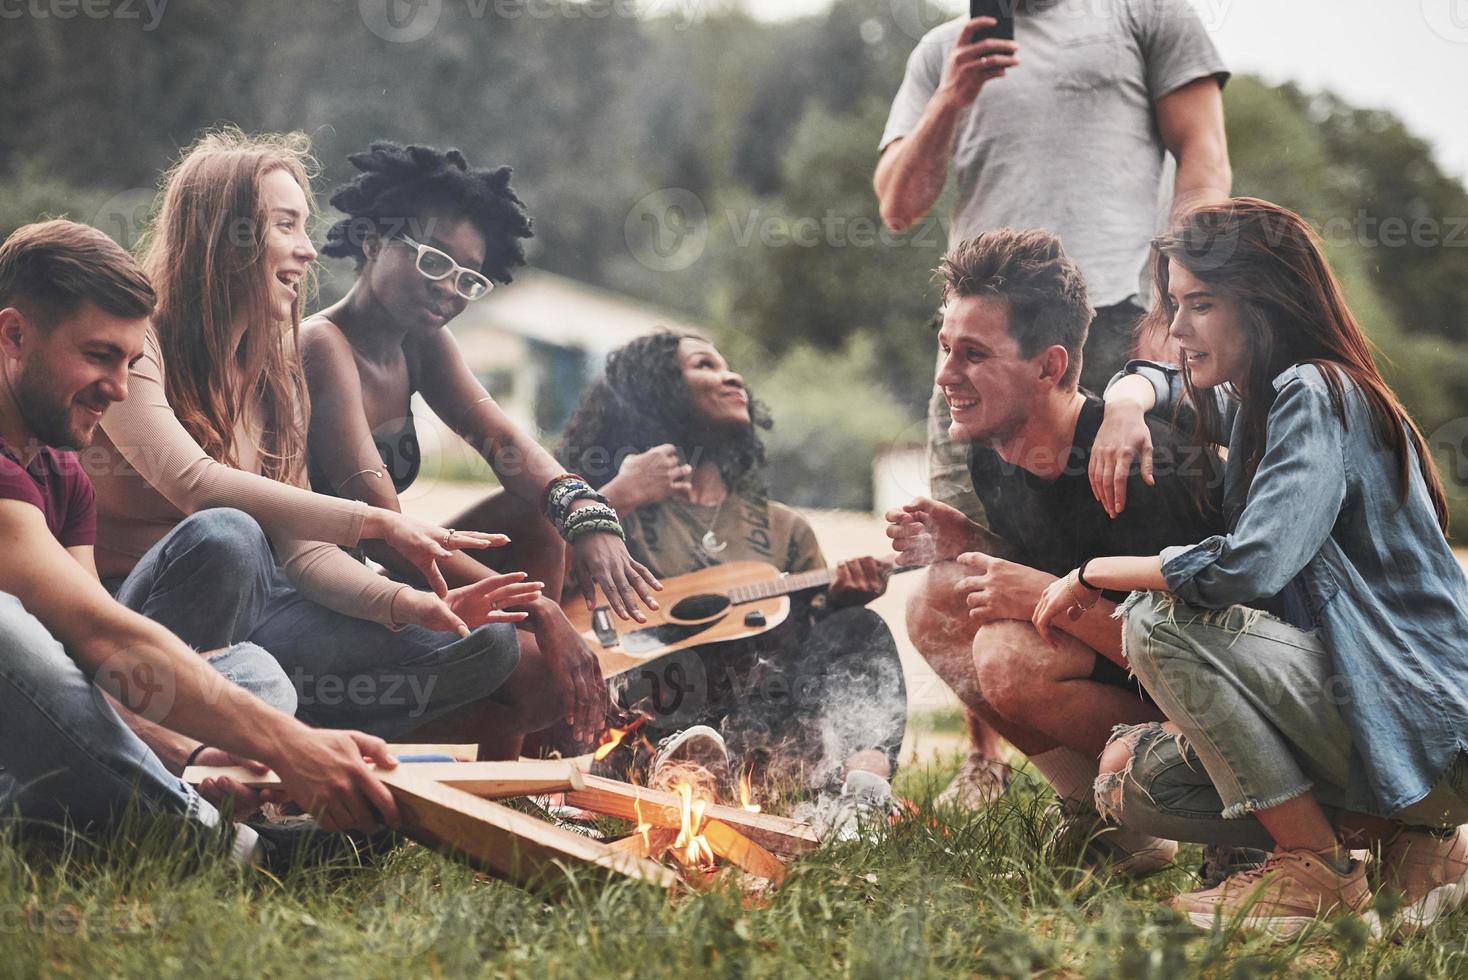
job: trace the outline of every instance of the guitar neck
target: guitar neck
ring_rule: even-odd
[[[775,579],[729,589],[727,595],[735,605],[826,587],[835,579],[836,568],[824,568],[801,573],[786,573]],[[920,566],[895,567],[891,570],[893,575],[914,570]]]

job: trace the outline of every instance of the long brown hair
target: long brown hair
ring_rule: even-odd
[[[1255,198],[1238,198],[1194,208],[1179,220],[1171,235],[1154,241],[1154,306],[1143,329],[1165,329],[1173,314],[1169,298],[1169,260],[1175,260],[1203,282],[1239,302],[1249,358],[1248,375],[1240,392],[1244,438],[1244,473],[1252,481],[1264,452],[1273,378],[1293,364],[1310,363],[1320,368],[1336,415],[1347,425],[1342,373],[1358,385],[1367,400],[1377,437],[1399,457],[1403,498],[1410,487],[1411,445],[1444,533],[1450,521],[1442,482],[1422,434],[1376,367],[1372,345],[1346,304],[1342,288],[1324,256],[1318,235],[1300,216],[1280,206]],[[1186,367],[1183,374],[1196,419],[1195,435],[1210,444],[1225,444],[1221,414],[1212,399],[1198,397]]]
[[[308,281],[299,293],[288,326],[275,322],[269,307],[269,286],[261,266],[269,225],[260,190],[262,178],[278,169],[286,171],[302,188],[311,205],[309,140],[302,134],[251,136],[231,128],[205,134],[184,153],[164,177],[161,205],[143,240],[143,265],[159,295],[153,322],[164,358],[166,394],[180,422],[212,459],[238,466],[234,430],[256,401],[264,408],[264,426],[258,447],[264,476],[297,483],[304,468],[308,397],[299,364],[298,343],[302,304],[312,291]],[[239,317],[248,325],[236,349],[231,330]]]

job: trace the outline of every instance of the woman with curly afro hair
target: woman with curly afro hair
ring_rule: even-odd
[[[523,628],[532,632],[551,677],[577,690],[573,715],[566,719],[575,737],[556,739],[563,748],[594,736],[604,705],[604,686],[595,660],[556,603],[568,560],[581,581],[602,586],[623,618],[646,620],[639,603],[655,608],[656,578],[629,555],[616,515],[584,480],[563,472],[553,457],[504,413],[470,370],[447,324],[525,263],[523,241],[533,234],[525,206],[510,187],[510,168],[474,169],[460,151],[378,142],[348,158],[361,173],[331,194],[330,203],[345,215],[328,232],[323,254],[355,259],[358,277],[343,299],[302,323],[302,345],[313,409],[308,444],[312,488],[392,510],[418,475],[419,452],[410,399],[418,391],[438,416],[486,459],[506,488],[449,523],[454,527],[508,532],[512,542],[495,564],[524,571],[547,589],[544,599],[530,605]],[[461,552],[439,564],[449,587],[466,586],[498,574],[484,562]],[[412,578],[417,572],[389,551],[369,544],[365,552],[397,575]]]
[[[839,564],[827,594],[801,596],[786,623],[753,640],[712,644],[671,654],[613,681],[614,698],[623,712],[645,716],[645,732],[664,738],[652,759],[630,751],[606,759],[613,774],[633,769],[656,787],[694,762],[709,773],[708,788],[732,802],[731,776],[736,767],[751,771],[767,790],[786,789],[801,797],[824,791],[813,803],[813,818],[837,834],[857,828],[856,816],[890,801],[889,779],[906,724],[906,689],[893,637],[879,615],[862,607],[885,592],[887,569],[870,557]],[[622,517],[633,556],[661,576],[681,575],[731,561],[761,561],[791,574],[826,568],[812,527],[795,510],[767,499],[763,475],[765,456],[758,430],[772,426],[768,416],[718,350],[704,338],[665,331],[636,339],[609,355],[603,376],[586,395],[564,434],[561,460],[600,489]]]

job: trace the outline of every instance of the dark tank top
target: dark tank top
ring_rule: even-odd
[[[414,483],[420,472],[421,454],[411,407],[411,395],[419,389],[419,371],[417,361],[410,347],[405,347],[404,351],[409,375],[409,403],[405,408],[400,422],[387,424],[373,430],[372,437],[385,472],[391,480],[396,493],[402,494]],[[308,471],[312,489],[316,492],[332,496],[342,496],[320,470],[313,455],[309,455]]]

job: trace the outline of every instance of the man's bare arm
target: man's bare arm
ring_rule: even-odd
[[[189,755],[201,744],[199,740],[190,738],[151,722],[126,708],[111,695],[104,692],[109,702],[128,726],[163,762],[170,771],[180,774]],[[101,581],[95,563],[95,548],[91,546],[75,546],[64,549],[91,579]]]
[[[1192,206],[1225,199],[1231,195],[1232,176],[1227,146],[1221,90],[1216,78],[1206,77],[1191,82],[1165,95],[1156,102],[1157,121],[1163,142],[1178,162],[1171,218],[1175,219]]]
[[[8,557],[0,567],[0,590],[14,595],[67,650],[80,667],[124,706],[150,721],[254,758],[289,726],[285,716],[274,717],[228,695],[229,682],[210,669],[193,650],[160,625],[118,603],[55,541],[38,509],[22,501],[0,500],[0,552]]]
[[[364,756],[388,767],[395,763],[382,740],[356,732],[316,731],[229,683],[170,631],[119,604],[53,537],[40,510],[23,501],[2,499],[0,507],[0,590],[15,596],[65,648],[77,664],[102,689],[149,722],[240,756],[269,764],[281,776],[286,792],[320,818],[324,828],[371,827],[381,820],[395,826],[399,817],[390,791],[368,770]]]
[[[959,121],[987,82],[1003,76],[1009,68],[1018,65],[1017,46],[1011,41],[990,38],[973,44],[969,40],[977,29],[994,25],[993,18],[975,18],[964,25],[944,67],[942,78],[913,131],[888,145],[879,159],[873,182],[883,220],[892,230],[902,232],[927,213],[941,193],[952,156],[954,137]]]

